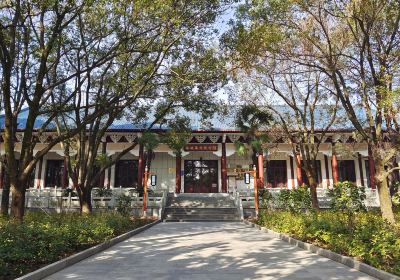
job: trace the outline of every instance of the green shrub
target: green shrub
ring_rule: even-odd
[[[395,182],[392,187],[393,189],[392,201],[393,205],[398,207],[399,205],[400,207],[400,182]]]
[[[95,189],[95,195],[99,197],[111,197],[112,195],[113,194],[111,189],[107,189],[107,188],[102,187],[100,188]]]
[[[284,210],[287,210],[294,213],[300,212],[304,210],[307,211],[311,209],[311,197],[309,189],[307,186],[302,186],[295,189],[290,189],[281,190],[277,197],[277,203],[278,207]]]
[[[66,188],[65,190],[64,188],[63,195],[65,197],[69,197],[71,194],[71,197],[77,197],[78,195],[76,191],[74,189],[70,188]]]
[[[129,216],[131,212],[132,208],[131,207],[132,197],[124,194],[122,194],[118,196],[116,200],[116,206],[117,212],[124,216]]]
[[[264,188],[266,189],[259,189],[258,191],[258,195],[262,202],[261,205],[262,208],[271,209],[273,208],[274,204],[274,199],[271,193],[268,189]]]
[[[331,209],[338,211],[361,211],[366,209],[364,202],[366,198],[365,187],[357,186],[351,182],[347,181],[341,182],[336,183],[334,187],[328,190],[328,196],[331,200],[330,207],[331,205]]]
[[[348,218],[347,213],[329,210],[325,211],[306,213],[295,213],[287,211],[277,211],[260,213],[257,223],[270,229],[288,234],[304,241],[309,242],[336,252],[342,254],[354,257],[377,268],[399,275],[400,275],[400,233],[398,229],[390,225],[383,220],[378,212],[366,211],[354,212],[354,226],[350,230],[346,223]]]
[[[146,220],[132,220],[117,213],[105,213],[82,216],[78,214],[54,214],[48,215],[44,213],[34,213],[28,212],[22,224],[16,221],[4,219],[0,220],[0,279],[12,279],[42,266],[58,260],[81,250],[110,239],[115,236],[146,223]]]
[[[361,187],[357,186],[351,182],[346,181],[337,183],[333,188],[328,190],[328,197],[331,199],[330,206],[333,211],[340,211],[345,213],[347,218],[346,223],[350,231],[353,231],[354,229],[355,212],[365,211],[366,209],[364,202],[366,198],[365,187]]]

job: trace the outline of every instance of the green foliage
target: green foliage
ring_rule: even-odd
[[[98,167],[102,167],[108,165],[110,161],[110,157],[106,154],[101,153],[103,154],[97,154],[96,156],[94,165]]]
[[[175,155],[181,156],[182,150],[186,144],[186,139],[190,136],[191,132],[190,127],[190,120],[186,117],[176,117],[175,121],[171,121],[167,124],[170,129],[162,136],[162,141],[167,144],[169,148],[171,148]]]
[[[361,211],[366,209],[364,202],[366,198],[365,187],[357,186],[351,182],[346,181],[344,182],[338,182],[333,188],[328,190],[328,196],[331,200],[330,206],[333,210],[338,211],[347,211],[345,212],[354,211]]]
[[[267,128],[273,119],[272,116],[269,112],[261,110],[260,108],[255,105],[246,105],[241,107],[236,116],[236,125],[243,131],[249,134],[253,135],[257,135],[262,128]]]
[[[277,204],[279,208],[290,211],[291,212],[296,213],[304,211],[308,211],[312,208],[311,197],[309,187],[305,186],[301,186],[301,187],[293,189],[289,189],[281,190],[277,197]]]
[[[136,219],[132,220],[117,213],[105,213],[90,215],[68,214],[52,214],[50,215],[39,212],[28,212],[22,224],[17,221],[4,219],[0,221],[0,279],[12,279],[47,264],[57,261],[74,253],[110,239],[117,235],[140,226],[148,222],[147,220]]]
[[[346,215],[347,219],[347,226],[349,231],[353,231],[355,226],[355,212],[362,211],[366,210],[364,202],[366,198],[365,189],[364,187],[359,187],[352,183],[347,181],[343,182],[338,182],[333,188],[328,190],[328,197],[331,199],[330,206],[333,211],[341,211]]]
[[[103,188],[99,188],[95,189],[95,192],[96,196],[103,197],[111,197],[113,194],[111,189],[109,189],[102,187]]]
[[[236,114],[235,119],[236,124],[240,129],[240,130],[246,134],[246,138],[244,142],[240,141],[235,141],[235,147],[238,155],[243,156],[247,156],[250,148],[253,153],[253,163],[255,164],[254,160],[255,160],[256,153],[263,152],[265,145],[268,141],[268,135],[264,132],[270,124],[272,120],[272,115],[267,111],[261,109],[255,105],[243,105],[240,109]]]
[[[393,190],[392,201],[393,205],[398,206],[400,206],[400,182],[397,182],[393,184]]]
[[[160,144],[160,140],[157,134],[150,132],[144,132],[140,138],[138,140],[140,144],[144,145],[144,147],[146,151],[152,151]]]
[[[248,150],[248,148],[246,144],[241,142],[242,141],[235,141],[234,143],[236,151],[236,153],[240,156],[247,156],[249,148]]]
[[[65,197],[69,197],[71,194],[71,197],[77,197],[78,195],[76,191],[71,188],[66,188],[63,192],[63,196]]]
[[[258,194],[262,201],[262,208],[269,209],[273,208],[274,203],[274,199],[271,193],[268,189],[259,189],[258,192]]]
[[[333,211],[322,211],[315,213],[296,213],[285,211],[275,211],[273,212],[262,212],[257,222],[259,224],[276,231],[288,234],[296,238],[336,252],[342,254],[354,257],[362,261],[375,267],[395,274],[400,275],[400,233],[398,229],[392,226],[383,220],[377,212],[355,212],[354,227],[351,231],[346,225],[347,217],[345,213]]]
[[[131,214],[132,206],[131,208],[132,197],[124,194],[122,194],[118,196],[116,200],[116,206],[117,212],[124,216],[128,216]]]

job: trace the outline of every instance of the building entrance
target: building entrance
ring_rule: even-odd
[[[185,193],[218,193],[218,160],[201,160],[184,160],[184,189]]]

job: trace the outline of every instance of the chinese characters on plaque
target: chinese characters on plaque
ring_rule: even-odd
[[[218,145],[216,144],[187,144],[184,148],[185,151],[218,151]]]

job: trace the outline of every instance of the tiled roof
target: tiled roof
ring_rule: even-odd
[[[226,113],[219,112],[214,114],[211,118],[207,119],[202,118],[201,114],[195,112],[181,111],[177,114],[181,116],[185,116],[190,119],[191,129],[195,131],[239,131],[240,129],[236,127],[234,118],[238,107],[232,107],[232,109],[228,109]],[[142,130],[148,127],[151,122],[152,118],[150,115],[146,120],[139,123],[133,123],[126,115],[120,118],[115,120],[108,130]],[[321,107],[315,112],[315,117],[316,129],[321,129],[325,127],[330,118],[329,117],[330,112]],[[330,128],[333,130],[350,130],[354,129],[347,117],[345,112],[342,108],[338,113],[340,120]],[[17,130],[24,130],[28,115],[28,107],[20,111]],[[294,118],[293,114],[287,106],[276,106],[275,109],[282,113],[287,115],[286,119]],[[46,121],[46,115],[41,115],[36,119],[34,127],[39,130]],[[4,129],[4,115],[0,115],[0,129]],[[167,129],[167,125],[155,125],[153,129]],[[360,119],[365,119],[365,115],[362,110],[358,110],[358,112]],[[55,128],[54,123],[46,128],[50,130]]]
[[[199,113],[184,111],[178,112],[178,115],[189,117],[192,130],[216,131],[233,130],[238,130],[234,125],[234,115],[230,116],[226,115],[215,114],[211,118],[204,120]],[[143,130],[147,128],[151,123],[153,118],[150,116],[144,121],[134,123],[134,122],[130,120],[128,116],[124,116],[115,120],[109,128],[109,130]],[[17,130],[24,130],[28,116],[28,108],[24,108],[20,113],[18,117],[18,123]],[[41,128],[46,121],[46,115],[41,115],[36,119],[35,123],[34,128],[37,129]],[[0,115],[0,129],[4,129],[5,121],[4,115]],[[157,124],[152,128],[157,129],[167,129],[167,126],[164,124]],[[53,122],[46,128],[50,130],[56,128]]]

